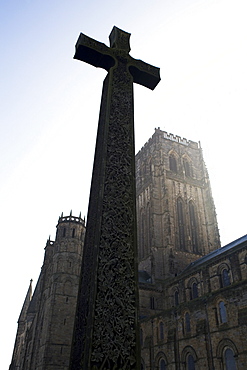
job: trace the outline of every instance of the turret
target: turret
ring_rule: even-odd
[[[67,240],[71,238],[72,239],[81,240],[81,242],[84,238],[85,228],[85,217],[83,220],[81,217],[81,212],[79,216],[79,217],[72,216],[72,211],[71,211],[69,216],[63,216],[63,212],[61,215],[58,220],[56,238],[56,242],[59,242]]]

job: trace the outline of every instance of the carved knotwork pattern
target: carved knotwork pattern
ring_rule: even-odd
[[[101,231],[99,250],[97,285],[97,292],[95,306],[95,314],[93,328],[93,337],[91,362],[95,369],[128,369],[135,368],[136,356],[136,305],[135,258],[135,213],[134,174],[133,118],[133,103],[131,74],[126,70],[126,65],[119,63],[117,70],[113,70],[113,87],[110,111],[110,119],[108,136],[103,203]]]

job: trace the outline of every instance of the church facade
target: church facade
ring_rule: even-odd
[[[141,369],[171,370],[216,369],[245,369],[247,362],[247,252],[247,236],[242,237],[226,246],[221,248],[215,208],[211,191],[209,178],[200,145],[158,129],[136,156],[136,192],[139,262],[140,337],[141,345]],[[43,370],[68,369],[73,330],[85,230],[85,222],[80,216],[76,217],[70,216],[61,216],[58,221],[56,239],[47,241],[44,260],[40,276],[33,294],[30,285],[20,314],[12,361],[10,366],[10,370]]]

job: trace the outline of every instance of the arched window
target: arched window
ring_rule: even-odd
[[[190,177],[191,175],[191,168],[189,163],[187,159],[184,159],[183,162],[185,174],[185,176]]]
[[[225,305],[223,301],[220,301],[219,304],[219,310],[220,322],[222,323],[226,323],[227,321],[227,314]]]
[[[225,268],[224,268],[221,273],[221,281],[222,287],[225,287],[230,285],[231,284],[230,281],[229,273],[227,269]]]
[[[174,302],[175,306],[178,306],[179,304],[179,292],[176,290],[174,294]]]
[[[160,340],[164,340],[164,324],[165,323],[161,322],[159,324],[159,336]]]
[[[188,312],[186,312],[185,317],[185,330],[188,334],[191,330],[190,319],[190,316]]]
[[[198,297],[198,287],[196,282],[194,282],[191,287],[191,299],[199,298]]]
[[[178,224],[179,240],[179,245],[180,249],[184,250],[185,248],[185,231],[184,218],[183,207],[183,203],[181,198],[178,198],[177,203]]]
[[[164,359],[161,359],[159,362],[159,370],[166,370],[166,364]]]
[[[193,252],[198,253],[198,240],[197,225],[195,213],[195,209],[194,205],[192,201],[190,201],[189,204],[189,208],[190,224],[190,228],[191,240]]]
[[[187,357],[186,362],[186,370],[195,370],[195,362],[193,357],[190,353]]]
[[[170,170],[176,173],[177,173],[177,162],[175,157],[172,153],[169,157],[169,166]]]
[[[228,348],[227,348],[224,353],[224,361],[226,370],[237,370],[235,358],[232,349]]]

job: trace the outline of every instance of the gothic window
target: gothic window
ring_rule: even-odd
[[[161,359],[159,363],[159,370],[166,370],[166,364],[164,359]]]
[[[199,298],[198,297],[198,286],[196,282],[194,282],[191,287],[191,299]]]
[[[160,322],[159,327],[159,338],[160,340],[164,340],[164,323],[162,322]]]
[[[227,314],[225,305],[223,301],[220,301],[219,304],[219,309],[220,323],[226,323],[227,321]]]
[[[174,302],[175,306],[178,306],[179,304],[179,292],[176,290],[174,294]]]
[[[170,170],[176,173],[177,173],[177,162],[175,157],[172,153],[169,157],[169,166]]]
[[[221,275],[221,281],[222,287],[225,287],[230,285],[231,284],[230,281],[229,273],[227,269],[226,268],[222,270]]]
[[[195,362],[193,357],[190,353],[187,357],[186,362],[186,370],[195,370]]]
[[[226,370],[237,370],[235,358],[232,349],[228,348],[227,348],[224,353],[224,362]]]
[[[189,333],[191,330],[190,320],[190,316],[188,312],[185,314],[185,329],[186,333]]]
[[[198,240],[197,229],[197,225],[195,213],[195,209],[194,205],[192,201],[190,201],[189,204],[189,208],[190,224],[191,238],[192,248],[193,252],[198,253]]]
[[[183,162],[185,174],[185,176],[190,177],[191,177],[191,171],[190,162],[189,164],[188,160],[184,159]]]
[[[183,203],[181,198],[178,198],[177,203],[178,224],[179,239],[179,243],[180,249],[184,250],[185,248],[185,231],[184,218],[183,207]]]

